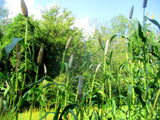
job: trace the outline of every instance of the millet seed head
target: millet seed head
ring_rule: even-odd
[[[134,7],[133,5],[130,11],[129,18],[130,19],[132,19]]]
[[[143,8],[146,8],[147,4],[147,0],[144,0],[143,3]]]
[[[44,45],[41,45],[38,55],[37,61],[37,65],[40,66],[42,63],[43,59],[43,55]]]
[[[26,5],[24,1],[25,0],[21,0],[21,8],[22,12],[25,17],[28,17],[28,10]]]

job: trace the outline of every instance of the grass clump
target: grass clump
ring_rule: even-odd
[[[146,22],[148,20],[160,28],[159,23],[153,18],[144,17],[143,25],[137,21],[135,22],[133,18],[133,11],[134,7],[132,6],[129,16],[129,23],[127,35],[123,34],[107,35],[102,30],[101,32],[96,29],[94,35],[86,41],[80,39],[79,44],[76,40],[81,36],[77,29],[67,29],[68,33],[63,32],[63,30],[57,32],[50,28],[47,34],[48,34],[47,38],[44,37],[46,41],[38,41],[37,47],[32,40],[30,43],[28,39],[33,40],[30,36],[36,31],[38,36],[40,31],[37,32],[35,27],[33,31],[29,31],[29,27],[33,27],[28,16],[27,8],[23,0],[21,0],[23,16],[26,22],[25,28],[25,39],[21,38],[14,38],[12,42],[4,48],[6,55],[4,73],[0,71],[0,77],[5,83],[0,91],[3,99],[0,100],[0,112],[7,108],[3,115],[1,114],[0,119],[5,119],[22,120],[20,119],[40,120],[47,119],[60,120],[64,119],[87,120],[97,119],[100,120],[111,119],[115,120],[124,119],[159,119],[160,107],[159,99],[160,93],[159,69],[160,63],[160,51],[157,40],[155,42],[154,31],[149,31]],[[60,61],[57,69],[58,75],[54,77],[49,76],[50,69],[53,68],[48,64],[47,57],[49,57],[54,64],[53,58],[56,57],[56,61]],[[121,51],[116,51],[118,46],[122,42],[115,39],[120,39],[126,44],[122,46],[124,60],[117,57]],[[52,9],[51,13],[55,10],[55,14],[50,14],[48,16],[44,16],[46,20],[54,16],[56,23],[59,27],[63,22],[58,23],[59,19],[57,19],[59,14],[55,17],[54,15],[58,12],[56,9]],[[8,70],[8,61],[12,60],[12,56],[15,60],[15,68],[10,73]],[[59,42],[48,41],[54,44],[53,46],[49,47],[46,42],[51,36]],[[58,53],[62,56],[46,56],[53,49]],[[57,37],[60,34],[69,36],[65,37],[66,42],[59,37]],[[145,9],[147,6],[147,1],[145,0],[143,6],[145,15]],[[59,52],[58,46],[63,50]],[[40,30],[44,29],[44,26],[41,26]],[[64,23],[63,15],[59,17],[62,18]],[[22,109],[24,108],[29,108],[26,110]]]

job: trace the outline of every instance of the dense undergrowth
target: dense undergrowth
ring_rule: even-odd
[[[64,119],[87,120],[94,119],[98,120],[115,119],[141,119],[156,120],[160,119],[160,97],[159,99],[160,91],[160,54],[159,39],[155,37],[155,34],[153,28],[153,23],[160,29],[159,23],[153,18],[151,19],[145,16],[145,9],[148,1],[144,0],[144,6],[143,4],[144,12],[143,25],[138,21],[132,20],[133,6],[131,10],[127,34],[116,34],[104,39],[103,34],[97,30],[93,36],[86,41],[82,40],[78,40],[78,38],[82,38],[81,34],[77,29],[69,31],[69,29],[65,30],[72,34],[62,38],[69,41],[64,45],[61,38],[57,38],[57,34],[53,37],[61,41],[54,46],[63,46],[63,51],[58,52],[59,49],[55,49],[58,55],[63,54],[57,59],[62,61],[58,70],[58,75],[53,77],[48,75],[47,66],[47,59],[43,65],[44,52],[51,55],[53,46],[49,49],[49,44],[45,43],[46,38],[43,42],[31,42],[34,38],[34,32],[36,28],[30,30],[32,26],[31,19],[28,15],[27,8],[23,0],[21,0],[22,4],[23,19],[25,19],[25,38],[13,38],[12,42],[4,47],[4,54],[2,59],[6,66],[0,69],[0,80],[2,80],[1,91],[1,104],[0,102],[1,119],[14,119],[18,120],[25,119],[47,119],[60,120]],[[124,54],[122,54],[123,60],[117,63],[114,61],[119,61],[119,58],[113,57],[121,52],[116,50],[115,38],[116,39],[122,40],[124,44],[117,44],[122,45]],[[9,70],[7,69],[12,67],[7,65],[14,65],[15,69]],[[95,47],[89,46],[93,41]],[[45,27],[38,31],[46,30]],[[75,37],[79,33],[81,37]],[[49,15],[44,17],[48,20]],[[72,62],[78,60],[82,62]],[[75,57],[77,53],[79,57]],[[54,10],[53,13],[58,11]],[[37,26],[39,24],[35,22]],[[80,50],[76,50],[80,47]],[[38,52],[37,48],[40,48]]]

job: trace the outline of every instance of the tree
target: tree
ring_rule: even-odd
[[[118,15],[120,16],[113,17],[113,19],[111,21],[111,26],[112,32],[113,34],[117,34],[121,36],[125,35],[125,32],[127,27],[128,19],[122,15]]]
[[[4,0],[0,0],[0,33],[1,31],[0,39],[2,35],[2,34],[4,31],[3,30],[5,25],[8,24],[8,19],[7,21],[8,14],[8,10],[9,9],[5,8],[5,4],[6,4]]]
[[[122,39],[122,34],[124,37],[126,30],[127,32],[127,27],[128,19],[123,16],[124,15],[118,15],[120,16],[113,17],[112,21],[111,19],[111,24],[110,28],[107,24],[102,24],[99,31],[97,29],[96,32],[97,30],[96,39],[97,45],[98,45],[98,39],[97,41],[99,33],[101,33],[101,43],[104,48],[107,40],[107,39],[111,40],[111,39],[114,35],[118,35],[113,39],[109,42],[111,42],[110,45],[111,43],[111,48],[113,51],[112,56],[111,63],[113,67],[119,64],[120,64],[124,63],[126,59],[124,59],[127,51],[127,42],[123,37]],[[99,56],[103,56],[104,53],[100,50],[99,50],[97,55],[99,54]],[[98,63],[104,59],[100,57],[97,58],[101,58]],[[99,47],[101,46],[97,46],[99,49],[101,48]],[[95,47],[93,51],[96,51],[95,49],[96,47]],[[108,57],[109,59],[109,54]]]
[[[65,9],[61,12],[59,7],[55,6],[54,6],[49,9],[42,11],[42,20],[35,20],[34,21],[33,16],[29,16],[29,24],[28,41],[31,49],[32,47],[33,36],[34,36],[35,54],[35,63],[36,61],[39,49],[41,44],[44,44],[44,57],[43,61],[46,65],[47,67],[48,75],[54,78],[55,77],[59,74],[62,59],[63,51],[65,50],[65,46],[70,36],[73,36],[73,41],[72,41],[70,46],[73,46],[69,50],[66,59],[67,62],[71,54],[78,54],[75,56],[79,56],[81,54],[79,49],[83,44],[81,40],[82,40],[82,31],[77,28],[72,26],[74,23],[74,18],[71,14],[71,12]],[[24,38],[25,34],[25,18],[20,14],[17,15],[19,16],[14,17],[12,22],[10,23],[12,24],[7,25],[7,31],[6,29],[7,34],[4,35],[2,40],[3,42],[2,47],[4,47],[12,41],[13,37],[22,38]],[[13,57],[15,60],[12,59],[12,67],[15,68],[16,57]],[[41,75],[43,75],[43,66],[42,64],[40,71]],[[23,53],[24,50],[23,47],[21,52]],[[81,61],[81,60],[75,57],[77,60]],[[23,58],[23,54],[22,54],[22,58]],[[32,56],[27,56],[30,57]]]
[[[3,35],[5,32],[6,26],[9,22],[9,19],[7,19],[8,15],[8,10],[5,6],[6,3],[5,0],[0,0],[0,46],[1,46],[2,42],[1,44],[1,40],[3,36]],[[3,47],[1,47],[0,48],[0,61],[2,57],[2,51]]]
[[[8,10],[9,9],[5,8],[5,1],[4,0],[0,0],[0,22],[3,22],[1,21],[8,16]],[[0,23],[1,24],[3,23]]]
[[[72,27],[74,23],[74,17],[72,16],[70,11],[67,11],[65,8],[62,12],[61,10],[58,6],[54,6],[47,10],[42,11],[42,19],[40,22],[41,26],[39,30],[37,30],[37,34],[38,34],[40,39],[37,39],[37,43],[45,43],[46,52],[44,60],[45,64],[46,63],[48,70],[49,68],[50,73],[47,73],[52,77],[54,77],[58,75],[60,70],[62,56],[67,42],[71,35],[73,38],[73,39],[71,43],[71,46],[73,46],[69,53],[71,53],[68,56],[69,59],[70,55],[74,53],[75,50],[76,52],[75,44],[77,42],[81,43],[82,35],[82,34],[81,30],[78,29],[74,27],[74,28]]]

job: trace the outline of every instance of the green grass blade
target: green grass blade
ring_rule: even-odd
[[[78,116],[74,114],[74,111],[72,110],[68,111],[74,116],[74,120],[78,120]]]
[[[8,59],[9,54],[13,49],[16,45],[17,43],[18,42],[24,38],[13,38],[12,43],[11,43],[5,47],[6,55]]]
[[[115,118],[116,112],[115,114],[116,110],[116,104],[115,100],[112,100],[112,113],[114,120]]]
[[[132,96],[133,92],[132,94],[133,90],[133,86],[131,85],[129,85],[128,90],[128,102],[129,114],[130,117],[131,106],[132,100]]]
[[[40,120],[41,120],[47,117],[48,114],[55,114],[57,112],[46,112],[44,116],[39,119]],[[56,120],[57,120],[57,119],[56,118]]]
[[[53,120],[58,120],[58,116],[60,113],[61,104],[60,103],[57,109],[54,117]]]
[[[66,113],[68,113],[70,109],[74,109],[75,107],[79,107],[78,104],[70,104],[66,106],[62,112],[60,116],[59,120],[62,120],[62,116]]]
[[[7,80],[7,78],[1,71],[0,73],[0,77],[3,79]]]
[[[141,25],[138,21],[138,32],[139,36],[142,40],[142,42],[146,42],[146,40],[143,34]]]
[[[149,21],[156,25],[159,29],[160,31],[160,24],[154,19],[150,19],[147,17],[146,17]]]

